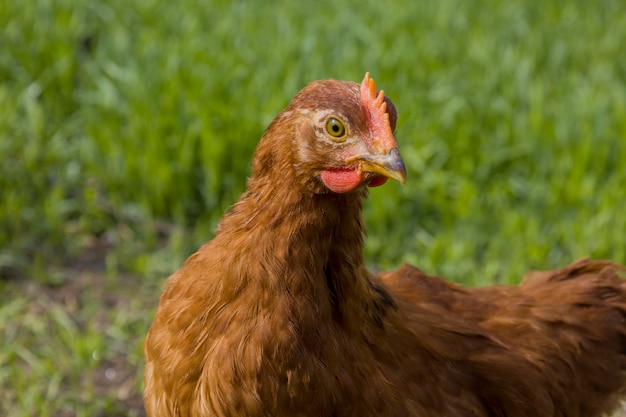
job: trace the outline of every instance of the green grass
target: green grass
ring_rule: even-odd
[[[528,268],[551,268],[585,256],[626,261],[626,59],[626,3],[620,0],[587,1],[442,1],[344,2],[163,1],[6,0],[0,6],[0,416],[109,416],[141,413],[134,396],[141,386],[140,346],[158,298],[160,282],[211,235],[216,222],[243,190],[253,149],[266,126],[300,88],[310,81],[327,77],[359,81],[368,70],[399,109],[398,140],[409,171],[407,186],[392,184],[372,190],[367,206],[367,258],[372,268],[394,268],[405,261],[470,285],[517,282]]]
[[[0,410],[3,416],[94,416],[141,415],[141,355],[138,335],[144,332],[150,322],[146,311],[150,308],[146,300],[129,298],[123,291],[134,291],[135,287],[104,279],[99,273],[67,271],[73,281],[71,286],[60,288],[45,288],[35,283],[20,286],[2,285],[3,303],[0,309],[0,333],[3,337],[0,347]]]

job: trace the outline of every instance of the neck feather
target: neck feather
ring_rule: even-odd
[[[264,289],[270,289],[269,293],[279,296],[287,294],[298,302],[306,302],[312,305],[318,314],[330,314],[335,320],[346,321],[348,312],[356,311],[354,303],[362,304],[372,291],[368,276],[363,261],[363,247],[364,227],[362,217],[362,203],[367,191],[362,189],[346,194],[325,193],[319,194],[304,191],[295,179],[285,179],[279,184],[270,182],[266,176],[249,180],[247,189],[238,202],[222,220],[216,238],[230,253],[231,258],[227,260],[231,273],[227,274],[232,281],[226,287],[232,295],[250,285]]]

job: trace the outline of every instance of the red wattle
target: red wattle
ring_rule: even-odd
[[[381,176],[377,176],[369,182],[368,186],[371,187],[377,187],[382,185],[386,183],[388,179],[387,177]]]
[[[356,168],[351,169],[329,169],[321,172],[321,179],[327,188],[336,193],[345,193],[354,190],[360,183],[362,179],[362,173]]]

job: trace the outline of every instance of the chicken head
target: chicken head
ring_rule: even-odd
[[[292,162],[292,167],[281,167],[305,182],[317,193],[346,193],[365,185],[376,186],[384,184],[388,178],[404,183],[406,176],[406,170],[394,136],[397,115],[395,107],[389,98],[385,97],[383,91],[377,92],[374,80],[366,73],[361,84],[332,80],[315,81],[304,88],[268,128],[264,140],[275,140],[281,142],[268,146],[259,146],[253,167],[254,173],[275,165],[273,156],[259,154],[268,149],[281,149],[292,154],[284,159]]]

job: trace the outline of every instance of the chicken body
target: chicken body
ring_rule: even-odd
[[[465,289],[406,265],[396,271],[375,276],[364,268],[362,205],[369,186],[381,185],[387,177],[403,181],[406,173],[393,136],[396,119],[395,109],[367,76],[361,85],[330,80],[312,83],[300,92],[268,128],[256,150],[246,192],[221,221],[215,238],[198,250],[168,280],[145,344],[145,403],[148,416],[600,416],[615,407],[623,390],[626,361],[626,286],[616,272],[623,267],[607,262],[582,261],[560,270],[530,274],[520,286]]]

